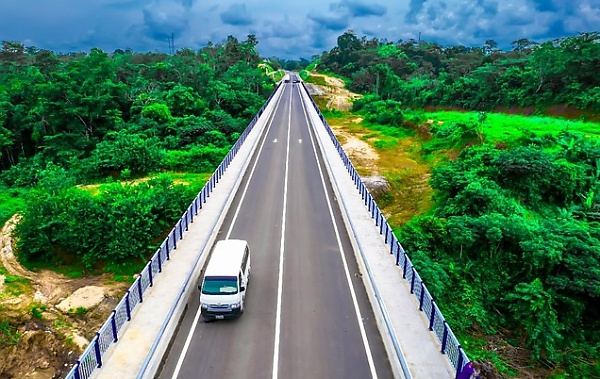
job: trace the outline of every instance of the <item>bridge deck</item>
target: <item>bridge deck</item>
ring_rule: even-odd
[[[156,279],[156,285],[145,294],[144,301],[136,310],[133,317],[120,341],[110,349],[102,369],[96,371],[93,377],[110,378],[132,378],[137,376],[141,367],[146,368],[148,373],[155,373],[161,362],[161,352],[167,350],[169,342],[166,338],[157,343],[157,337],[163,333],[168,336],[176,329],[182,310],[174,313],[166,323],[175,300],[183,287],[194,288],[206,255],[201,252],[209,249],[218,232],[234,194],[240,185],[244,172],[254,151],[259,145],[261,134],[276,111],[277,95],[273,100],[238,153],[199,215],[181,240],[169,263],[164,266],[163,271]],[[413,378],[454,378],[453,371],[442,353],[435,337],[426,327],[428,321],[418,309],[418,305],[408,286],[381,236],[361,198],[323,127],[319,127],[319,118],[308,102],[307,95],[301,90],[306,104],[303,108],[316,127],[315,136],[320,142],[322,155],[326,158],[325,166],[333,175],[332,185],[338,199],[338,206],[350,214],[345,220],[349,234],[355,235],[353,245],[361,249],[394,327],[411,374]],[[295,91],[300,86],[290,83],[281,86],[279,96],[287,89]],[[365,276],[364,267],[360,262],[360,253],[356,252],[361,272]],[[183,345],[184,335],[172,345]],[[147,352],[156,347],[155,356],[149,357]],[[186,284],[186,278],[191,272],[193,280]],[[190,300],[188,296],[180,300],[185,304]],[[193,314],[197,311],[190,307],[186,312]],[[385,377],[392,374],[379,374],[380,379]],[[192,290],[190,296],[197,296],[196,292]]]

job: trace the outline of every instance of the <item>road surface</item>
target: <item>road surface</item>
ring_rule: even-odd
[[[392,373],[357,266],[352,249],[317,146],[304,110],[311,104],[303,104],[299,93],[301,86],[292,80],[285,87],[223,224],[217,239],[236,238],[248,240],[251,251],[251,273],[243,316],[238,319],[204,323],[199,317],[199,296],[192,297],[157,378],[299,379],[314,378],[341,379],[392,378]]]

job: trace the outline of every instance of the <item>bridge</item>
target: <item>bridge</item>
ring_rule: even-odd
[[[281,82],[183,215],[68,374],[66,378],[308,378],[454,378],[468,359],[386,220],[299,78],[291,73]],[[234,320],[205,323],[200,321],[198,284],[202,276],[202,270],[214,242],[226,238],[241,238],[249,241],[252,257],[252,273],[243,317]]]

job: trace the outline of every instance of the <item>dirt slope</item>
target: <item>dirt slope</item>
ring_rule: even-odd
[[[48,270],[32,272],[20,265],[13,253],[14,240],[11,233],[19,219],[16,215],[3,226],[0,237],[0,271],[0,305],[0,374],[0,378],[26,378],[47,379],[64,377],[74,362],[112,311],[127,288],[129,284],[111,282],[107,276],[101,276],[72,279]],[[61,311],[57,306],[62,302],[69,305]]]

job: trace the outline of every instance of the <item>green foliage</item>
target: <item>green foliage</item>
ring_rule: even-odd
[[[298,73],[301,79],[306,82],[309,80],[309,74],[308,70],[302,70]]]
[[[338,45],[320,56],[319,69],[324,72],[328,71],[352,79],[350,89],[363,93],[374,93],[385,99],[393,98],[411,106],[437,105],[477,110],[492,110],[498,107],[532,106],[540,109],[557,104],[570,105],[580,109],[596,111],[600,110],[599,96],[600,80],[594,73],[600,69],[600,62],[597,58],[600,54],[600,32],[584,33],[539,44],[526,40],[516,43],[513,51],[502,51],[496,48],[496,43],[490,40],[480,47],[453,46],[445,47],[432,42],[408,40],[396,43],[365,37],[359,38],[350,30],[338,37]]]
[[[20,338],[21,334],[18,332],[17,328],[10,324],[9,320],[2,320],[0,323],[0,346],[9,346],[16,345]]]
[[[315,70],[319,64],[321,60],[320,57],[312,62],[306,67],[306,71],[308,71],[310,72]]]
[[[0,274],[4,276],[4,292],[11,296],[19,296],[27,291],[31,284],[29,279],[23,277],[12,275],[0,264]]]
[[[44,305],[35,305],[31,307],[31,313],[34,318],[41,320],[43,319],[43,312],[46,311],[46,306]]]
[[[376,96],[365,96],[364,98],[356,100],[353,105],[353,110],[365,116],[365,118],[368,122],[382,125],[401,126],[404,118],[402,111],[402,105],[400,102],[393,100],[381,100]]]
[[[130,185],[114,184],[104,186],[97,195],[90,194],[87,190],[75,187],[54,189],[41,187],[31,191],[28,195],[22,221],[17,227],[15,232],[19,239],[17,244],[21,257],[32,264],[36,262],[54,262],[59,265],[82,261],[88,271],[105,262],[124,262],[134,259],[144,261],[155,249],[154,241],[168,231],[198,191],[197,187],[174,184],[169,176],[160,176],[154,179]]]
[[[162,123],[169,121],[172,117],[169,107],[165,104],[155,103],[156,104],[151,104],[144,107],[141,113],[143,117],[146,117],[152,119],[157,122]]]
[[[168,152],[164,162],[168,170],[175,171],[185,171],[195,173],[209,172],[215,169],[229,151],[229,147],[216,147],[212,144],[207,146],[193,146],[187,150],[172,150]]]
[[[79,316],[85,315],[88,311],[89,310],[85,307],[79,307],[72,311],[72,312]]]
[[[456,160],[433,169],[430,182],[435,191],[437,203],[431,214],[414,219],[401,230],[400,237],[416,266],[449,322],[459,334],[467,333],[470,327],[476,325],[487,333],[494,334],[500,329],[519,331],[515,337],[524,340],[533,353],[533,358],[562,365],[570,370],[592,372],[600,341],[598,312],[595,304],[600,292],[600,225],[597,221],[598,201],[595,195],[600,188],[598,168],[600,141],[580,134],[562,132],[550,137],[532,136],[528,145],[499,149],[488,144],[464,149]],[[584,364],[576,359],[592,360]],[[444,138],[442,133],[435,138]]]
[[[600,136],[600,124],[596,122],[589,122],[578,120],[569,120],[558,118],[534,116],[509,115],[501,113],[484,113],[484,119],[481,112],[468,112],[446,111],[427,112],[416,110],[402,110],[406,117],[414,124],[420,125],[431,119],[435,123],[430,127],[433,132],[447,129],[450,133],[454,125],[472,125],[478,128],[483,141],[490,143],[501,143],[511,146],[517,146],[526,143],[541,143],[555,145],[556,139],[561,133],[576,132],[592,136]],[[536,137],[538,141],[531,139]],[[546,139],[545,143],[540,139]]]
[[[17,188],[8,188],[0,184],[0,225],[4,225],[8,220],[22,208],[23,204],[23,197],[25,192],[21,189]]]
[[[107,147],[102,143],[108,140],[114,143],[114,135],[124,130],[142,139],[160,137],[159,148],[181,149],[203,141],[190,138],[176,129],[180,123],[191,124],[190,117],[199,118],[207,131],[214,129],[229,137],[242,131],[273,89],[273,81],[270,75],[257,67],[262,60],[255,49],[257,42],[255,36],[250,35],[244,42],[231,37],[225,43],[206,46],[197,52],[185,48],[172,56],[160,53],[137,54],[132,52],[124,52],[110,56],[99,49],[94,49],[87,53],[57,55],[48,51],[28,50],[19,43],[5,44],[1,47],[11,51],[0,51],[0,167],[2,179],[11,185],[32,186],[37,184],[37,174],[51,162],[64,168],[74,169],[73,177],[85,181],[106,175],[109,170],[119,171],[130,169],[135,175],[153,165],[139,162],[132,163],[135,167],[119,167],[132,162],[130,158],[116,157],[115,162],[106,162]],[[82,159],[91,170],[85,170],[78,166]],[[100,173],[92,169],[100,165]],[[98,147],[104,151],[95,152]]]
[[[514,292],[507,294],[506,299],[509,304],[508,309],[513,312],[517,320],[525,329],[529,345],[532,347],[533,353],[535,358],[540,359],[543,351],[548,359],[555,360],[559,358],[557,347],[562,341],[562,327],[558,320],[557,313],[553,305],[554,296],[544,290],[543,285],[540,279],[536,278],[530,283],[520,283],[515,286]]]
[[[88,171],[85,176],[90,177],[103,177],[112,173],[127,170],[135,174],[144,173],[161,170],[165,154],[164,150],[161,147],[161,143],[157,137],[149,138],[141,134],[133,134],[125,130],[117,132],[112,132],[107,135],[106,139],[98,144],[90,157],[84,161],[83,169]]]

